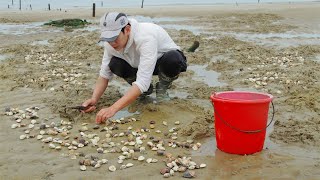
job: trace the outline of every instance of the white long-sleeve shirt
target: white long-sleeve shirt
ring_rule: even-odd
[[[155,24],[151,23],[139,23],[134,19],[129,19],[131,26],[131,30],[128,41],[125,48],[122,52],[117,51],[108,43],[104,43],[104,55],[102,61],[100,72],[100,76],[109,80],[112,80],[113,74],[108,65],[110,61],[113,56],[119,57],[127,62],[134,68],[138,68],[137,77],[135,82],[132,82],[137,85],[142,93],[148,90],[152,79],[152,75],[158,58],[159,58],[166,52],[173,50],[180,50],[180,47],[176,45],[166,31],[161,27]]]

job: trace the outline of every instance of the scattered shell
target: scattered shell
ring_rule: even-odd
[[[176,136],[172,136],[171,139],[174,140],[178,139],[178,137]]]
[[[128,167],[125,165],[121,165],[120,168],[120,170],[126,169]]]
[[[173,124],[178,125],[180,124],[180,121],[177,121]]]
[[[148,158],[146,161],[147,163],[151,163],[152,162],[152,158]]]
[[[127,162],[126,167],[132,167],[134,165],[132,163],[128,163]]]
[[[165,178],[169,178],[171,176],[170,173],[166,173],[162,176]]]
[[[120,158],[118,161],[119,164],[122,164],[123,162],[122,158],[121,160]]]
[[[198,146],[197,145],[193,145],[192,148],[192,149],[196,151],[197,149],[198,151]]]
[[[24,140],[27,136],[25,135],[20,135],[20,140]]]
[[[31,120],[31,124],[36,124],[38,122],[35,120]]]
[[[113,166],[109,166],[108,170],[109,168],[109,171],[113,172],[116,171],[116,167],[112,165]]]
[[[55,149],[56,146],[54,144],[50,143],[49,146],[49,148],[54,149]]]
[[[13,129],[17,128],[18,127],[20,126],[17,124],[12,124],[11,127]]]
[[[93,167],[96,168],[100,168],[102,166],[100,165],[102,164],[98,163]]]
[[[174,170],[172,168],[169,173],[170,173],[171,176],[175,175],[174,174]]]
[[[81,171],[86,171],[86,166],[85,165],[81,165],[80,168]]]
[[[142,161],[146,158],[143,156],[139,156],[138,159],[138,161]]]
[[[179,172],[184,172],[188,169],[186,167],[182,166],[181,165],[178,169]]]
[[[170,169],[168,168],[164,168],[160,170],[160,173],[163,175],[170,172]]]
[[[44,137],[41,135],[37,135],[37,139],[40,140]]]
[[[104,165],[105,164],[109,161],[106,159],[101,159],[101,161]]]
[[[163,125],[167,126],[168,125],[166,121],[163,121]]]
[[[156,133],[161,133],[161,131],[160,130],[156,130]]]
[[[205,168],[206,166],[206,164],[200,164],[200,168]]]

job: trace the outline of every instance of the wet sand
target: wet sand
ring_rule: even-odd
[[[124,132],[131,126],[135,130],[148,127],[151,120],[156,121],[155,128],[145,134],[169,141],[171,134],[169,130],[173,127],[177,127],[178,141],[192,140],[202,144],[198,150],[178,147],[174,148],[166,146],[166,151],[176,156],[190,156],[198,164],[205,163],[208,167],[195,170],[198,179],[320,179],[319,123],[320,107],[319,74],[320,38],[319,2],[291,4],[228,5],[201,7],[163,7],[139,9],[129,8],[122,11],[135,16],[142,15],[165,27],[178,45],[186,51],[196,39],[201,44],[195,53],[186,52],[190,69],[175,81],[170,91],[171,101],[154,104],[154,93],[150,98],[137,101],[117,114],[113,119],[128,118],[135,118],[140,121],[117,125],[120,130],[114,130],[112,134]],[[13,117],[4,115],[5,109],[9,107],[23,109],[35,106],[39,107],[37,122],[49,124],[53,122],[70,121],[73,127],[70,131],[70,141],[80,137],[79,131],[85,122],[90,130],[85,133],[97,133],[104,141],[106,132],[100,132],[104,125],[98,130],[93,130],[95,114],[80,114],[76,111],[64,110],[66,106],[78,105],[91,95],[102,57],[103,49],[96,43],[99,36],[96,23],[98,18],[91,18],[91,11],[78,9],[65,12],[55,11],[42,11],[24,12],[0,11],[0,25],[26,25],[30,28],[21,27],[21,32],[15,28],[4,29],[0,34],[1,70],[0,74],[1,82],[1,110],[0,137],[2,144],[0,150],[0,179],[106,179],[161,179],[160,169],[165,167],[165,157],[159,156],[145,144],[147,152],[135,154],[158,159],[160,162],[150,164],[131,159],[124,161],[135,164],[131,168],[109,172],[108,167],[113,164],[119,169],[117,158],[121,153],[98,154],[97,148],[90,145],[74,150],[63,149],[59,151],[50,149],[47,144],[35,138],[20,140],[19,136],[26,133],[27,127],[11,129],[12,124],[18,124]],[[213,111],[209,97],[213,91],[226,91],[229,90],[246,90],[270,93],[275,97],[274,102],[276,108],[274,124],[268,129],[265,146],[262,152],[246,156],[233,155],[222,152],[216,148],[213,120]],[[85,29],[69,30],[37,25],[49,20],[62,18],[85,18],[93,22]],[[121,96],[129,86],[123,80],[116,78],[107,90],[98,104],[99,108],[109,106]],[[86,171],[79,171],[79,160],[84,158],[79,154],[98,156],[109,160],[108,164],[96,169],[88,167]],[[37,136],[40,131],[36,128],[32,128],[29,135]],[[182,173],[176,172],[172,179],[181,179]],[[125,137],[111,138],[116,143],[120,143]],[[107,10],[98,8],[97,17]],[[29,124],[30,119],[25,119],[20,123]],[[167,122],[168,126],[162,125],[163,120]],[[180,121],[180,125],[174,125],[175,121]],[[63,138],[60,134],[54,137]],[[213,76],[212,71],[218,73]]]

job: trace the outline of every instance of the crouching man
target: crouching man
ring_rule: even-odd
[[[104,53],[99,77],[98,77],[94,91],[91,98],[85,101],[82,105],[88,108],[83,112],[90,112],[96,109],[96,104],[108,86],[109,81],[111,80],[114,74],[121,77],[129,83],[131,87],[125,94],[111,106],[100,110],[96,117],[96,123],[101,123],[115,115],[119,111],[134,101],[140,96],[145,96],[149,95],[153,92],[152,75],[158,75],[159,80],[156,84],[155,90],[157,98],[161,99],[165,99],[169,98],[167,91],[171,86],[172,82],[177,79],[180,73],[186,71],[187,67],[186,57],[184,55],[165,30],[161,27],[152,23],[141,23],[129,18],[124,13],[110,12],[103,15],[100,20],[101,33],[100,40],[104,42]]]

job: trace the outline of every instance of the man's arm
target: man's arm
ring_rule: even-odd
[[[82,105],[85,107],[89,106],[91,106],[82,112],[90,112],[96,109],[96,106],[95,106],[98,101],[106,89],[108,85],[109,80],[104,78],[100,76],[99,76],[96,83],[94,91],[91,98],[85,101]]]
[[[92,98],[93,99],[97,101],[98,101],[106,89],[108,85],[109,80],[104,78],[100,76],[99,76],[97,80],[95,88],[93,93]]]
[[[141,93],[141,92],[138,86],[134,84],[131,87],[124,96],[117,101],[111,106],[100,110],[96,117],[96,122],[99,123],[103,122],[107,119],[110,118],[116,114],[114,113],[116,113],[137,99],[137,98]]]

